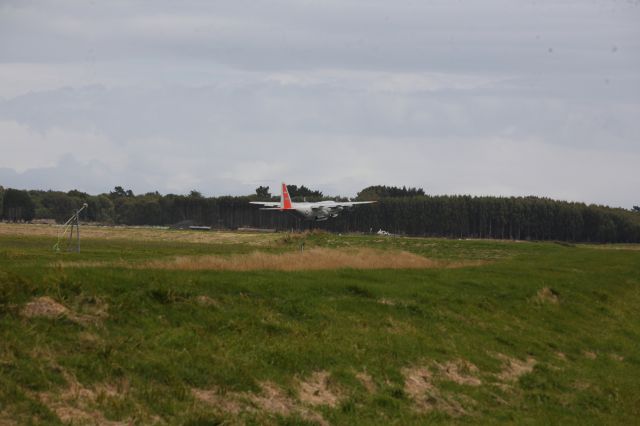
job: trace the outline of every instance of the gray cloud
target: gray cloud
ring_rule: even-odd
[[[0,148],[0,183],[6,186],[72,188],[103,192],[118,184],[144,191],[183,192],[195,188],[209,194],[248,193],[258,184],[287,180],[319,187],[327,192],[351,195],[368,184],[423,185],[429,192],[518,195],[533,194],[627,206],[637,202],[640,121],[640,41],[638,3],[609,1],[545,1],[530,3],[495,0],[484,2],[282,1],[260,2],[95,2],[6,1],[0,5]],[[87,176],[78,182],[70,169]]]

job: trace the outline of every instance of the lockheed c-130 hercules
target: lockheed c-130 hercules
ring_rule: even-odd
[[[292,202],[288,192],[287,185],[283,182],[281,186],[281,191],[280,202],[251,202],[249,203],[265,206],[259,210],[269,210],[282,211],[292,213],[306,220],[315,221],[324,221],[337,216],[344,210],[360,204],[369,204],[377,202],[375,201],[347,202],[326,201],[314,202]]]

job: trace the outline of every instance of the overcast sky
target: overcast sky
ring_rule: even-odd
[[[118,184],[136,192],[186,193],[194,188],[207,195],[250,194],[259,185],[269,185],[275,190],[279,181],[318,188],[327,194],[352,196],[364,187],[376,184],[419,186],[432,194],[533,195],[626,207],[640,204],[640,0],[457,0],[430,0],[132,1],[60,1],[0,0],[0,184],[6,187],[107,192]]]

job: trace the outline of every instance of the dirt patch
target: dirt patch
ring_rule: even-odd
[[[377,387],[371,376],[368,373],[364,372],[360,372],[356,374],[356,377],[364,387],[369,393],[375,393],[377,389]]]
[[[231,396],[222,394],[217,390],[206,390],[194,388],[191,391],[195,398],[205,403],[216,407],[225,412],[232,414],[238,414],[243,411],[247,411],[247,406],[243,407],[239,401]]]
[[[270,382],[264,382],[260,384],[261,390],[261,394],[248,394],[248,399],[261,409],[261,410],[285,416],[291,415],[297,409],[295,401],[287,396],[278,386]]]
[[[448,361],[441,364],[436,364],[437,367],[441,376],[447,380],[461,385],[478,386],[482,384],[482,381],[476,376],[479,371],[477,367],[469,361],[458,359],[459,360]]]
[[[406,368],[401,371],[405,379],[404,384],[404,391],[412,400],[414,404],[414,409],[419,412],[442,411],[454,417],[458,417],[467,413],[461,402],[449,395],[443,394],[433,383],[434,377],[428,367],[418,367]],[[472,400],[469,398],[464,398],[467,405],[472,405]]]
[[[262,393],[259,395],[253,395],[250,397],[251,401],[263,410],[267,412],[287,416],[296,414],[306,420],[318,423],[323,426],[327,426],[328,423],[320,414],[300,405],[295,401],[287,396],[278,386],[270,382],[261,382]]]
[[[501,354],[497,354],[495,356],[503,362],[502,371],[496,376],[501,380],[509,382],[516,382],[520,377],[533,371],[533,369],[537,362],[533,357],[529,357],[524,361]]]
[[[83,299],[78,307],[79,312],[78,313],[71,311],[66,316],[73,321],[84,325],[97,324],[108,318],[109,314],[108,313],[109,306],[105,301],[100,298],[94,297],[88,297],[90,298]]]
[[[224,412],[237,415],[243,412],[262,412],[279,415],[285,417],[293,415],[297,415],[308,421],[315,422],[323,426],[328,425],[327,421],[318,413],[309,409],[290,397],[278,386],[271,382],[260,382],[261,393],[257,394],[250,392],[231,392],[223,394],[216,390],[191,389],[195,398],[204,403],[212,406]]]
[[[58,318],[66,315],[70,312],[66,307],[47,296],[43,296],[35,299],[27,303],[22,310],[22,315],[28,318],[40,317],[51,318]]]
[[[396,302],[393,301],[389,299],[383,298],[382,298],[378,300],[378,303],[389,306],[396,306]]]
[[[548,287],[544,287],[538,291],[535,298],[538,302],[542,303],[559,304],[559,293],[556,291]]]
[[[620,361],[624,361],[624,357],[620,355],[613,353],[609,354],[609,356],[612,360],[622,362]]]
[[[566,355],[562,352],[559,351],[555,353],[555,354],[557,358],[563,361],[566,361],[567,359]]]
[[[313,406],[324,405],[334,407],[338,404],[340,397],[338,393],[331,389],[329,381],[330,377],[329,373],[325,371],[321,371],[319,372],[315,372],[305,381],[299,382],[299,398],[302,402]]]
[[[433,376],[430,370],[426,367],[415,367],[411,368],[406,368],[401,371],[405,379],[404,384],[405,392],[414,400],[419,398],[427,394],[432,393],[437,391],[436,387],[432,384]]]
[[[81,308],[82,313],[96,318],[105,319],[108,317],[108,313],[109,305],[103,299],[96,297],[91,297],[82,301]]]
[[[116,384],[106,384],[98,385],[92,388],[85,387],[72,375],[63,370],[63,375],[68,384],[68,388],[55,392],[41,392],[36,395],[39,400],[58,416],[62,423],[79,424],[107,425],[112,426],[127,425],[131,423],[130,421],[111,421],[106,419],[103,415],[95,406],[98,399],[105,397],[115,398],[124,396],[128,391],[128,382],[123,382]]]
[[[200,295],[195,298],[195,300],[198,305],[205,306],[212,306],[217,307],[220,305],[218,301],[205,295]]]
[[[32,300],[23,307],[21,314],[27,318],[47,318],[52,319],[64,317],[70,320],[83,325],[95,324],[108,317],[107,310],[109,306],[99,301],[97,303],[83,304],[81,307],[84,313],[79,314],[71,310],[48,296],[43,296]]]
[[[583,355],[587,358],[593,360],[594,360],[597,358],[597,354],[595,352],[591,351],[583,351]]]

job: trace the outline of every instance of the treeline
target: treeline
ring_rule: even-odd
[[[248,201],[275,199],[266,187],[258,187],[255,195],[239,196],[205,197],[196,191],[183,195],[151,193],[136,196],[132,191],[117,187],[109,194],[91,195],[78,191],[23,191],[0,188],[0,211],[4,220],[17,221],[51,218],[59,223],[63,222],[84,203],[89,204],[82,220],[110,224],[168,226],[180,223],[210,226],[221,229],[234,229],[240,227],[274,228],[280,230],[300,230],[315,228],[336,232],[375,232],[381,229],[395,234],[458,238],[486,238],[532,240],[556,240],[580,242],[640,242],[640,209],[627,210],[533,197],[429,196],[422,189],[376,186],[362,189],[357,199],[378,200],[376,204],[360,206],[326,222],[306,222],[292,215],[271,211],[261,211]],[[290,193],[307,200],[328,199],[320,192],[304,187],[289,186]]]

